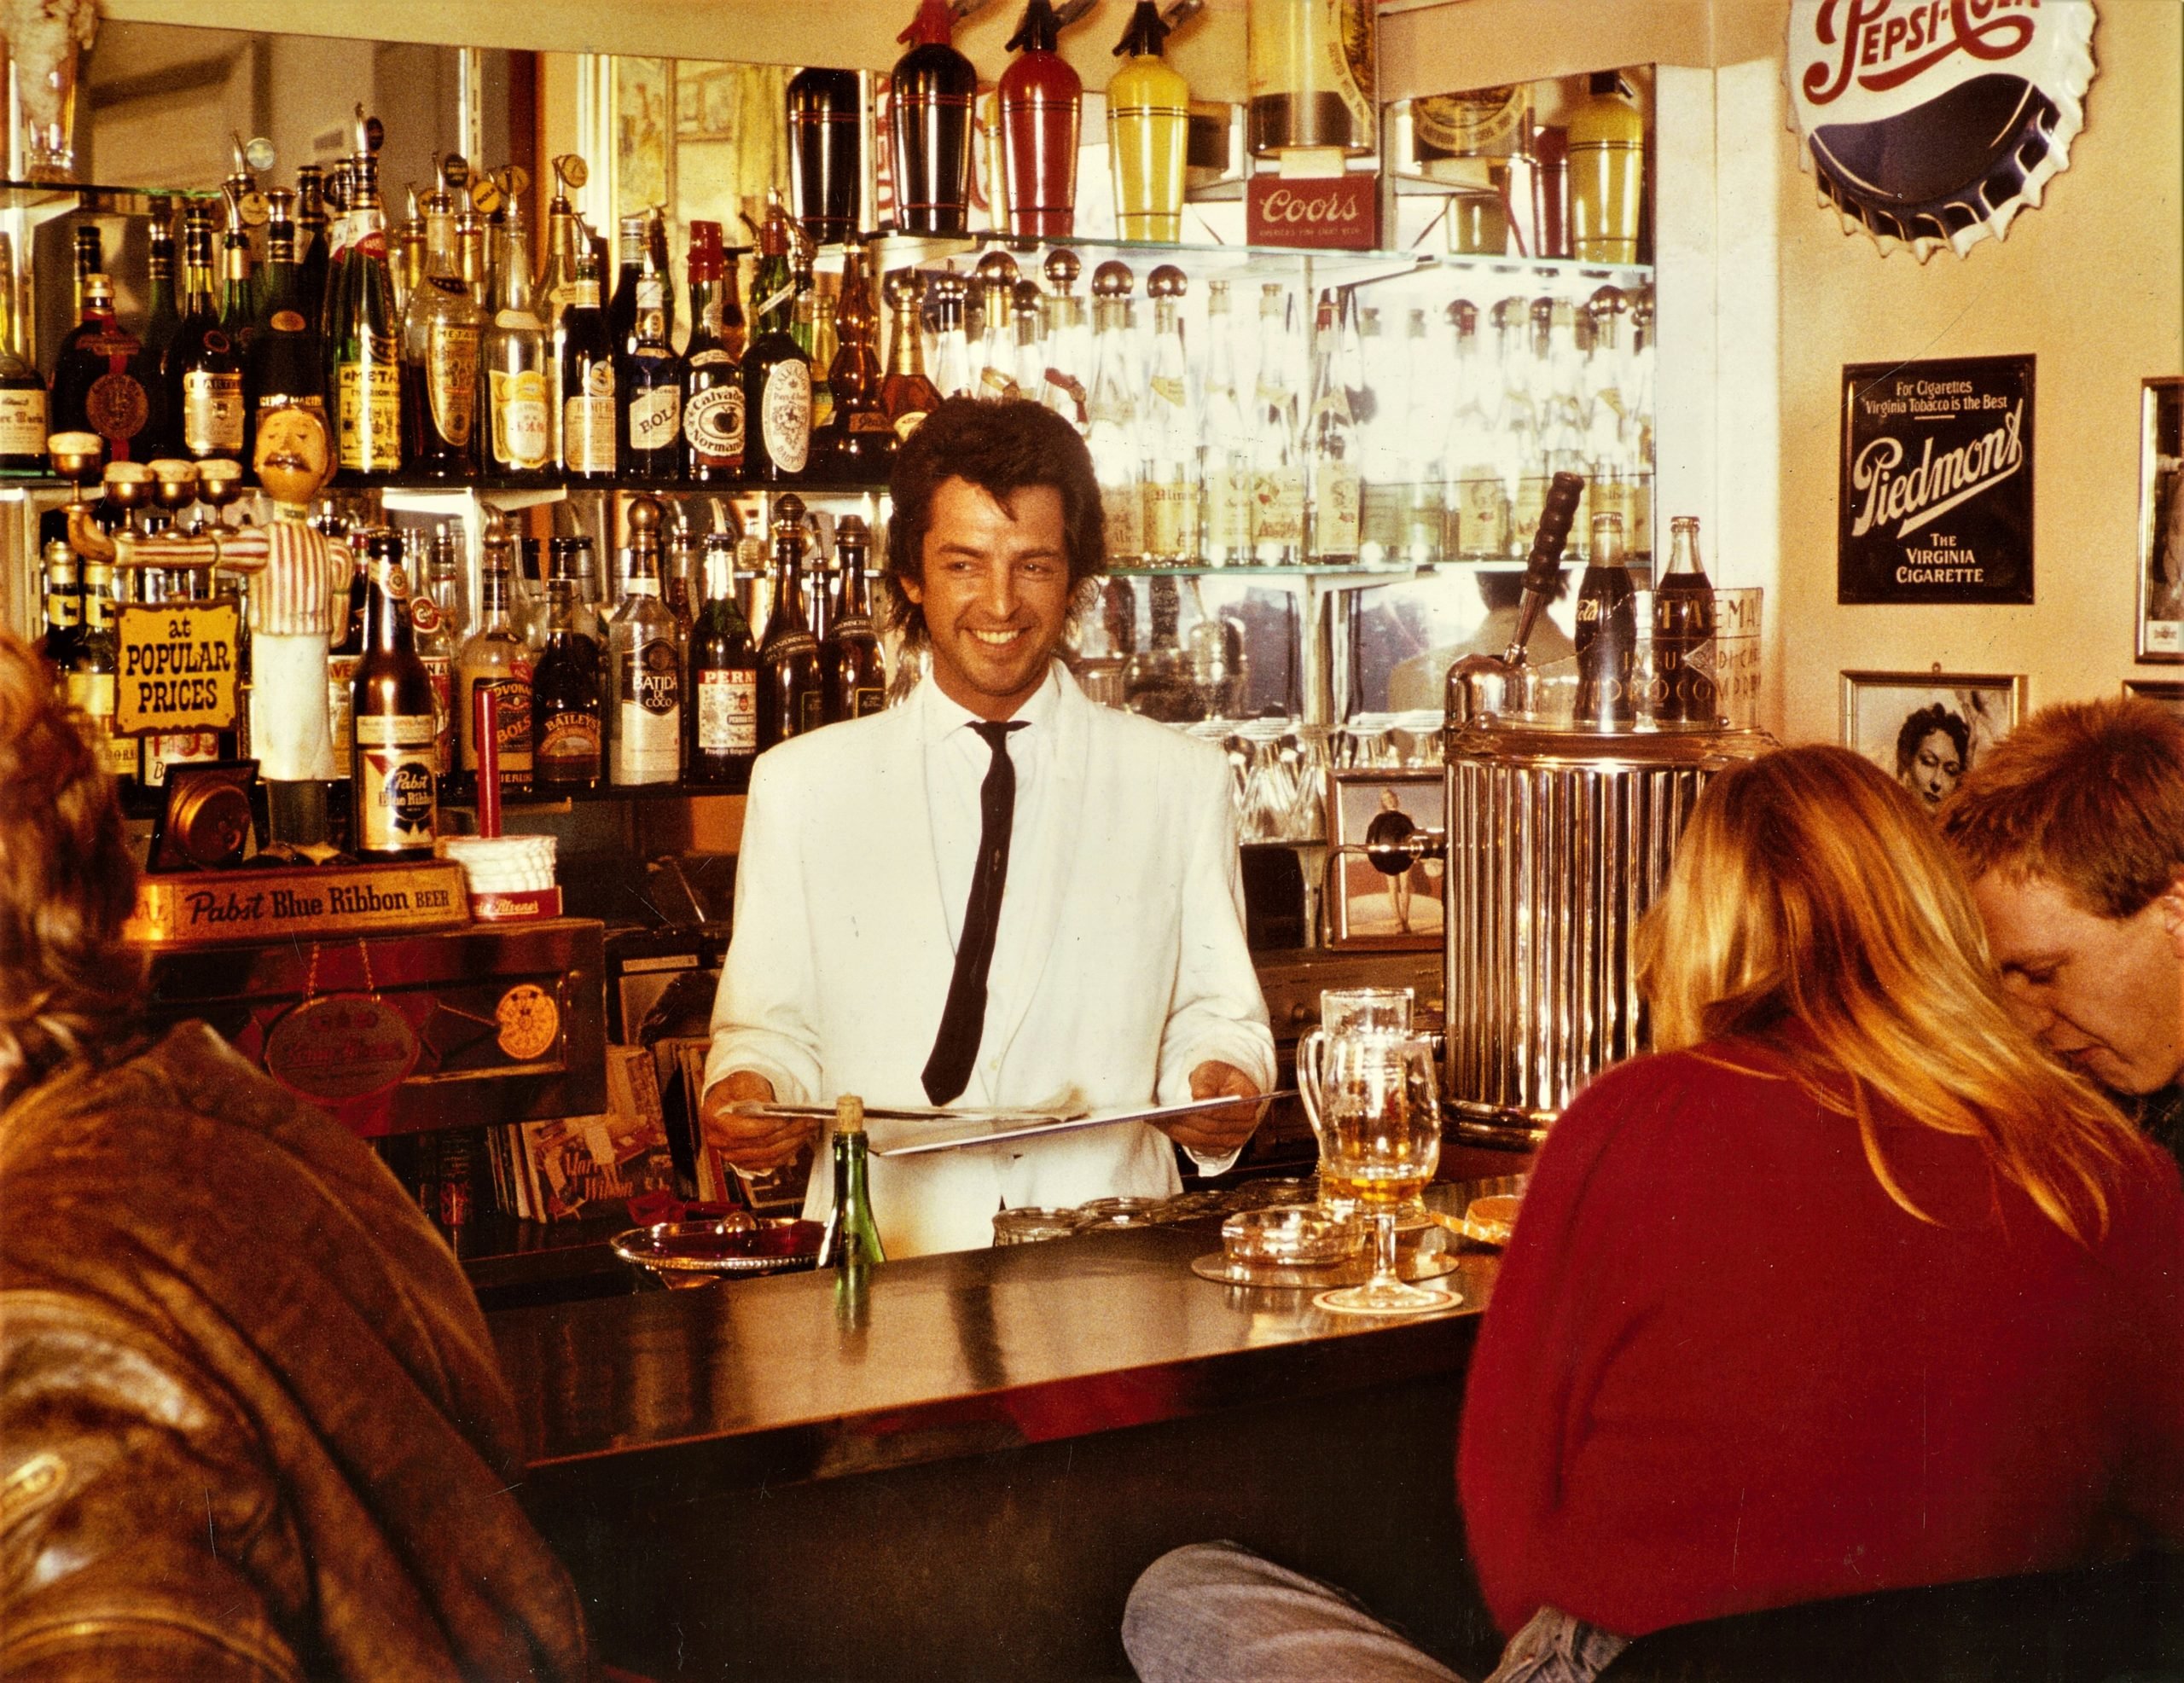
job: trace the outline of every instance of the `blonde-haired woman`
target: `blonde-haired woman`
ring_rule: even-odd
[[[1571,1105],[1541,1153],[1468,1377],[1459,1464],[1463,1509],[1478,1576],[1498,1625],[1513,1632],[1547,1608],[1621,1638],[1737,1612],[1866,1592],[2092,1564],[2154,1541],[2184,1545],[2184,1202],[2176,1170],[2081,1079],[2049,1059],[2007,1015],[1967,891],[1926,817],[1886,775],[1846,750],[1789,749],[1721,774],[1699,803],[1640,948],[1658,1054],[1609,1071]]]

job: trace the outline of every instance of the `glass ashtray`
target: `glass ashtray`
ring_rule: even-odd
[[[1082,1231],[1090,1231],[1140,1227],[1154,1225],[1162,1218],[1163,1199],[1137,1197],[1111,1197],[1089,1200],[1078,1207]]]
[[[998,1210],[992,1218],[995,1246],[1036,1243],[1070,1236],[1085,1227],[1085,1218],[1077,1210],[1046,1207],[1019,1207]]]
[[[1311,1205],[1276,1205],[1240,1212],[1225,1220],[1222,1231],[1224,1252],[1231,1262],[1242,1264],[1297,1268],[1324,1267],[1336,1263],[1356,1252],[1363,1233],[1356,1224],[1333,1217]]]

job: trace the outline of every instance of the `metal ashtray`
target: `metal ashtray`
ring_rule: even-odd
[[[756,1275],[805,1270],[816,1266],[823,1230],[820,1223],[795,1219],[734,1216],[715,1221],[661,1223],[624,1231],[610,1242],[620,1259],[648,1268],[672,1285],[701,1284],[705,1277]]]
[[[1233,1263],[1291,1268],[1316,1268],[1336,1264],[1355,1253],[1362,1239],[1362,1229],[1354,1223],[1329,1216],[1313,1205],[1276,1205],[1237,1213],[1223,1222],[1222,1233],[1225,1254]]]

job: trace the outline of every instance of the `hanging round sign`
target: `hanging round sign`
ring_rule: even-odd
[[[394,1009],[375,997],[335,994],[305,999],[273,1024],[264,1046],[264,1060],[268,1072],[289,1088],[325,1103],[338,1104],[381,1094],[401,1083],[418,1061],[419,1044],[407,1021]]]
[[[2083,97],[2095,72],[2090,49],[2096,14],[2092,0],[1792,0],[1785,64],[1792,126],[1800,134],[1823,201],[1873,236],[1884,252],[1908,244],[1921,263],[1945,244],[1960,255],[1989,234],[2001,239],[2019,207],[2040,205],[2048,181],[2068,166],[2070,145],[2084,125]]]

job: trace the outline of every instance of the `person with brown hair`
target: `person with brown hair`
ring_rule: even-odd
[[[455,1260],[397,1181],[363,1142],[261,1075],[200,1022],[155,1036],[133,1026],[145,966],[122,938],[136,876],[112,782],[24,644],[0,633],[0,1675],[15,1676],[584,1679],[596,1674],[573,1587],[509,1494],[522,1470],[515,1413],[481,1314]]]
[[[2012,1009],[2048,1048],[2117,1097],[2149,1135],[2184,1158],[2184,723],[2148,699],[2124,698],[2048,707],[2004,739],[1967,775],[1941,813],[1941,832],[1967,874]]]
[[[2007,1576],[2116,1561],[2148,1544],[2184,1547],[2184,1183],[2086,1079],[2055,1062],[2013,1019],[1994,977],[1968,890],[1912,795],[1847,749],[1810,746],[1724,769],[1697,803],[1662,897],[1641,929],[1641,979],[1658,1052],[1603,1073],[1561,1114],[1539,1154],[1467,1376],[1457,1470],[1469,1552],[1495,1623],[1513,1637],[1496,1677],[1582,1683],[1632,1639],[1671,1626],[1870,1592]],[[1218,1545],[1163,1558],[1134,1591],[1124,1639],[1147,1683],[1228,1678],[1446,1679],[1451,1674],[1325,1587]]]

